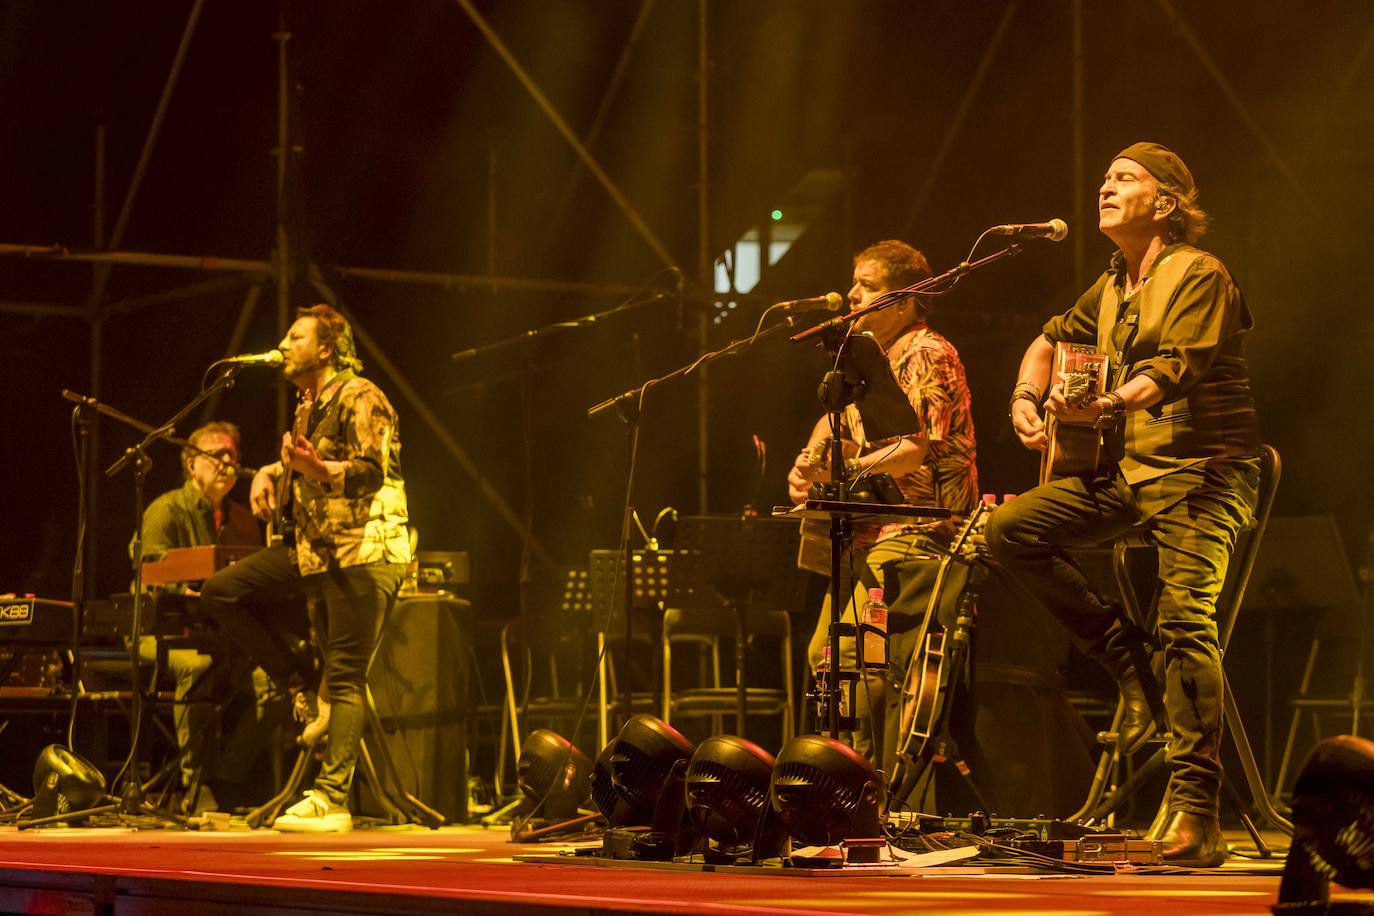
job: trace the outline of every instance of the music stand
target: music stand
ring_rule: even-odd
[[[734,516],[698,516],[679,518],[676,535],[677,550],[671,580],[669,605],[685,609],[732,608],[735,612],[736,735],[746,737],[747,697],[745,644],[748,633],[748,610],[757,604],[772,609],[788,609],[798,602],[803,581],[795,564],[800,533],[797,526],[778,519]]]
[[[607,637],[618,628],[625,633],[624,658],[624,714],[626,721],[633,715],[634,699],[631,687],[631,651],[634,615],[625,611],[626,600],[632,600],[632,611],[654,611],[668,596],[671,569],[675,559],[673,551],[642,548],[631,550],[631,568],[628,580],[619,577],[624,568],[624,555],[620,550],[602,549],[590,551],[590,593],[594,625]],[[624,583],[620,589],[615,588],[617,581]]]
[[[1360,595],[1333,515],[1272,516],[1268,522],[1242,606],[1246,609],[1263,612],[1265,653],[1264,704],[1264,776],[1272,778],[1275,613],[1296,608],[1319,610],[1338,614],[1349,613],[1358,627],[1357,652],[1351,695],[1356,732],[1362,709],[1366,601]],[[1309,656],[1301,690],[1306,693],[1322,628],[1330,625],[1319,621]],[[1271,783],[1275,796],[1281,791],[1294,741],[1289,740],[1277,781]],[[1295,728],[1290,724],[1290,735],[1295,735]]]

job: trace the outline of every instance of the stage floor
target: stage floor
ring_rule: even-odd
[[[0,912],[59,913],[323,913],[442,912],[481,913],[920,914],[1037,912],[1062,914],[1169,913],[1174,914],[1267,913],[1276,896],[1283,860],[1259,861],[1233,857],[1226,867],[1204,874],[1073,876],[1044,873],[981,873],[975,866],[917,870],[894,876],[843,873],[818,876],[717,872],[666,867],[515,862],[514,855],[554,855],[568,844],[510,845],[505,831],[458,825],[434,831],[411,827],[362,830],[343,836],[284,835],[269,831],[194,831],[58,828],[28,831],[0,830]],[[1338,899],[1374,902],[1374,894],[1333,891]]]

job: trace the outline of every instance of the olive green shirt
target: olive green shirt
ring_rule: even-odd
[[[1249,383],[1242,339],[1254,324],[1240,290],[1217,257],[1181,242],[1165,248],[1135,290],[1127,294],[1125,256],[1116,251],[1109,267],[1069,311],[1048,321],[1044,327],[1046,340],[1096,344],[1112,360],[1112,390],[1141,374],[1153,380],[1163,392],[1162,400],[1149,408],[1133,411],[1104,437],[1107,452],[1133,487],[1214,458],[1248,458],[1256,456],[1261,444],[1258,419]]]

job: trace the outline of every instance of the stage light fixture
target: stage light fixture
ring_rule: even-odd
[[[593,762],[565,738],[548,729],[538,729],[531,733],[523,744],[517,764],[517,783],[525,798],[532,804],[531,813],[548,820],[560,820],[577,816],[579,807],[589,801]]]
[[[696,746],[669,725],[654,716],[638,715],[631,718],[597,758],[592,778],[592,794],[594,803],[610,824],[604,835],[602,855],[607,858],[665,861],[688,853],[695,842],[696,833],[685,820],[685,771]]]
[[[33,778],[34,794],[32,805],[27,814],[27,819],[33,820],[95,807],[104,799],[106,794],[106,782],[102,773],[93,765],[64,746],[53,744],[43,748],[36,761]]]
[[[593,805],[606,819],[610,827],[622,827],[631,825],[634,815],[634,808],[615,789],[611,766],[611,758],[618,738],[612,738],[603,748],[594,763],[591,781],[591,792]]]
[[[770,789],[771,804],[787,833],[801,844],[811,846],[834,846],[846,840],[876,840],[882,837],[880,814],[883,800],[882,780],[870,762],[851,748],[834,739],[818,735],[805,735],[792,739],[779,753],[772,774]],[[861,853],[857,846],[848,853],[850,861],[875,861],[881,844],[868,844]]]
[[[728,865],[746,856],[755,862],[780,855],[787,836],[769,801],[770,781],[775,763],[774,758],[756,744],[737,736],[717,736],[703,741],[691,758],[685,775],[687,815],[694,827],[710,841],[704,855],[707,862]]]
[[[1294,832],[1274,913],[1322,913],[1338,911],[1339,904],[1328,909],[1330,881],[1348,888],[1374,889],[1374,742],[1345,734],[1320,741],[1305,762],[1297,778],[1292,799]]]
[[[660,719],[644,713],[633,717],[627,722],[612,745],[609,763],[615,792],[633,808],[632,825],[647,825],[653,821],[655,809],[676,765],[690,759],[696,747],[679,732]]]

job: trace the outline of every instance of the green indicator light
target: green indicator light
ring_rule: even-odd
[[[782,219],[783,215],[782,211],[778,209],[774,209],[771,213],[771,218],[775,221],[779,221]]]

